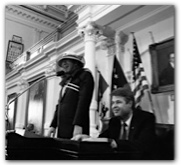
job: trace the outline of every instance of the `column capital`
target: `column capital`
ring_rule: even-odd
[[[82,37],[84,37],[85,41],[89,39],[93,39],[95,42],[97,38],[102,35],[102,31],[101,26],[97,24],[94,22],[88,21],[90,22],[86,23],[88,24],[82,27],[78,27],[78,34]]]
[[[98,39],[100,40],[98,41],[100,49],[105,50],[107,50],[111,47],[115,45],[115,42],[113,38],[108,38],[104,37],[103,39],[103,37]]]
[[[109,47],[113,45],[114,45],[115,32],[116,31],[111,28],[112,27],[107,26],[103,26],[99,25],[94,22],[89,21],[86,26],[80,27],[78,27],[78,34],[82,37],[84,37],[85,41],[90,38],[95,39],[93,40],[101,43],[101,47],[104,49],[103,47]]]
[[[127,34],[126,34],[122,31],[121,31],[117,33],[115,37],[115,41],[118,45],[120,48],[121,52],[125,52],[125,45],[128,41],[129,38]]]
[[[115,29],[114,31],[111,27],[107,26],[103,26],[105,27],[102,27],[102,34],[99,38],[99,42],[98,40],[100,48],[101,49],[106,50],[110,50],[109,49],[114,47],[115,43]]]

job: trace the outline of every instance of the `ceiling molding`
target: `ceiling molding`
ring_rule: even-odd
[[[20,6],[16,5],[7,5],[5,9],[6,14],[6,18],[11,20],[17,22],[17,21],[22,24],[22,22],[26,22],[24,23],[27,24],[32,27],[41,27],[42,29],[46,28],[54,30],[55,29],[61,24],[64,23],[59,21],[58,21],[48,17],[38,14],[34,12],[34,13],[27,10]]]
[[[51,5],[52,6],[48,5],[20,5],[19,7],[24,9],[25,10],[29,11],[31,13],[35,13],[40,16],[45,17],[48,19],[51,19],[56,21],[60,23],[62,23],[66,21],[66,15],[68,11],[65,7],[62,6],[64,5],[53,5],[55,6]],[[58,7],[59,6],[61,7]]]

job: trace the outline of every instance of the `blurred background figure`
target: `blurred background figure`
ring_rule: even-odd
[[[34,124],[30,123],[29,123],[26,128],[25,131],[32,132],[30,133],[35,133],[34,126]]]

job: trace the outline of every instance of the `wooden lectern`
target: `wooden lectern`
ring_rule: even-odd
[[[88,142],[84,141],[82,142],[70,140],[69,139],[51,138],[38,136],[34,137],[28,137],[22,136],[14,132],[11,132],[6,134],[6,160],[70,160],[74,159],[81,160],[131,160],[139,160],[141,155],[141,153],[135,151],[133,152],[125,152],[127,151],[118,152],[112,149],[109,142]]]

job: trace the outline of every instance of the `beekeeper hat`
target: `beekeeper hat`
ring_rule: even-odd
[[[64,52],[58,60],[58,62],[57,62],[60,67],[62,65],[62,61],[66,59],[74,60],[79,62],[83,68],[84,64],[85,66],[85,61],[83,56],[77,55],[76,53],[72,52]]]

